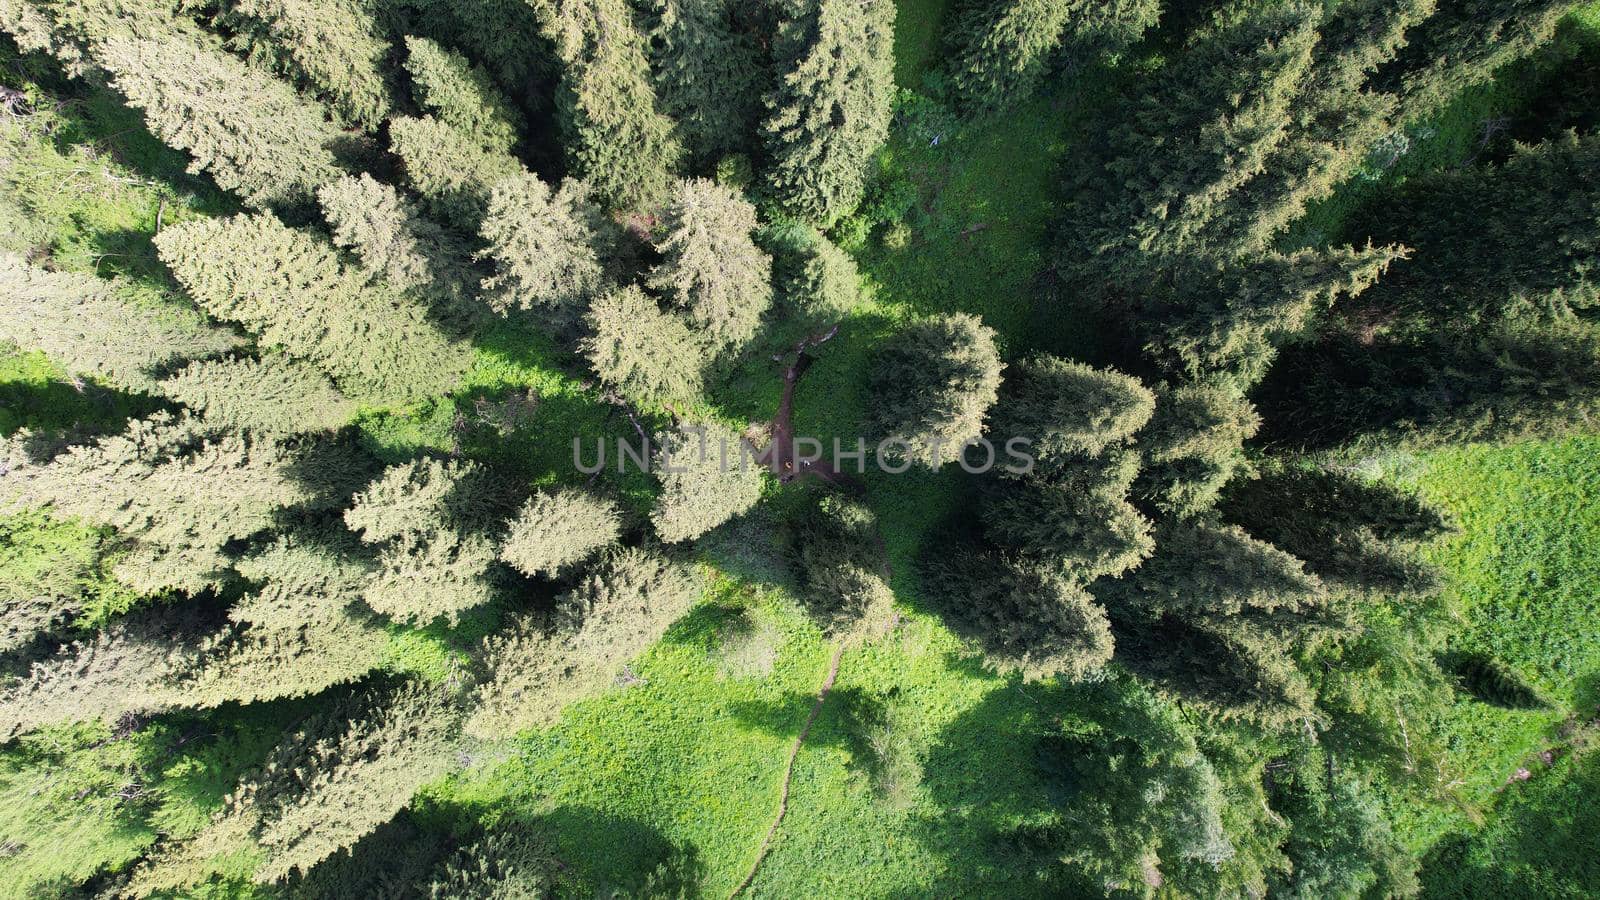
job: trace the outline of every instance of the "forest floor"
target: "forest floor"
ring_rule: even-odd
[[[728,896],[750,869],[787,783],[786,807],[747,896],[1058,896],[1067,891],[1011,834],[1050,818],[1049,796],[1025,736],[1047,733],[1068,686],[1028,686],[987,673],[919,597],[914,561],[930,533],[969,507],[970,480],[949,473],[866,479],[866,496],[882,522],[902,618],[888,638],[843,653],[826,704],[815,703],[834,648],[790,603],[768,513],[758,511],[707,542],[708,597],[631,667],[626,686],[568,709],[557,725],[474,759],[463,773],[426,789],[409,817],[438,830],[462,834],[471,821],[536,821],[580,881],[597,889],[636,890],[662,862],[707,896]],[[1564,741],[1563,724],[1593,718],[1600,674],[1600,437],[1567,441],[1386,456],[1368,461],[1375,473],[1415,485],[1462,525],[1430,551],[1447,570],[1463,647],[1494,651],[1548,699],[1543,709],[1503,709],[1463,696],[1438,728],[1455,803],[1420,803],[1397,787],[1389,799],[1403,840],[1430,863],[1426,877],[1442,895],[1475,877],[1596,878],[1594,791],[1600,784],[1600,754],[1559,753],[1524,781],[1513,777],[1542,751]],[[1043,266],[1058,166],[1122,76],[1111,71],[988,121],[958,126],[912,96],[904,100],[879,181],[913,187],[903,247],[868,232],[852,245],[873,295],[818,355],[794,397],[794,430],[826,440],[854,435],[864,404],[866,362],[895,323],[932,312],[972,311],[997,330],[1008,356],[1039,346],[1092,357],[1096,331],[1070,308],[1034,315],[1035,278]],[[0,853],[0,896],[26,896],[53,877],[78,878],[133,857],[160,832],[193,830],[305,704],[269,703],[213,715],[202,737],[180,716],[122,742],[93,727],[64,730],[0,752],[0,834],[34,833],[36,845]],[[228,202],[183,173],[184,159],[159,147],[125,111],[92,97],[61,114],[64,125],[42,144],[8,136],[0,151],[10,173],[31,172],[56,208],[55,261],[70,268],[161,281],[148,241],[159,208],[170,222],[229,210]],[[569,448],[535,440],[536,433],[630,436],[633,427],[527,335],[508,331],[484,341],[467,390],[398,415],[372,413],[360,423],[370,448],[398,459],[419,448],[458,449],[507,465],[532,484],[553,481],[568,465]],[[1593,65],[1600,15],[1593,6],[1572,29],[1570,56],[1520,66],[1409,133],[1410,149],[1392,166],[1319,206],[1292,238],[1310,244],[1341,234],[1352,209],[1408,176],[1500,152],[1510,138],[1548,134],[1562,95],[1594,84],[1562,74]],[[127,418],[139,400],[76,390],[43,357],[0,349],[0,433]],[[392,667],[442,677],[454,657],[497,624],[493,609],[451,631],[395,631]],[[782,391],[782,365],[759,357],[717,386],[715,411],[739,423],[771,419]],[[0,566],[26,567],[48,553],[77,552],[92,536],[71,525],[42,525],[37,517],[0,520]],[[918,88],[949,0],[902,0],[896,50],[898,81]],[[109,791],[133,770],[152,799],[61,819],[58,808],[86,784]],[[619,486],[637,512],[649,505],[651,485],[642,479]],[[108,589],[85,625],[125,609],[125,599]],[[798,502],[815,484],[777,489],[767,508]],[[734,634],[757,634],[754,652],[730,652]]]

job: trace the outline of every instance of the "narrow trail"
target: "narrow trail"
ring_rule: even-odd
[[[753,881],[770,848],[772,841],[786,814],[793,771],[798,754],[834,684],[843,650],[843,644],[835,643],[827,672],[808,717],[792,746],[787,762],[781,787],[780,800],[775,817],[764,837],[754,862],[744,878],[729,896],[729,900],[737,897],[747,889]]]

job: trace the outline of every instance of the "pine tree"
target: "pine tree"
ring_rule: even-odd
[[[952,46],[950,82],[961,105],[974,110],[999,110],[1035,91],[1052,60],[1065,48],[1068,64],[1080,66],[1092,61],[1096,55],[1117,53],[1134,43],[1160,14],[1157,0],[985,0],[969,4],[952,28],[947,41]]]
[[[426,217],[415,200],[363,173],[359,176],[348,176],[323,186],[318,193],[318,199],[336,245],[355,253],[369,274],[402,291],[413,291],[438,303],[440,311],[457,313],[455,318],[469,322],[475,308],[478,277],[472,265],[473,250],[469,241]]]
[[[0,497],[12,502],[49,506],[54,513],[113,528],[134,543],[134,551],[116,567],[117,578],[142,593],[168,589],[195,592],[219,584],[231,566],[228,545],[273,527],[277,511],[290,507],[324,509],[337,502],[357,466],[346,449],[305,443],[284,443],[225,432],[160,413],[130,424],[126,432],[66,451],[47,463],[16,466],[0,481]]]
[[[27,264],[14,254],[0,253],[0,290],[8,299],[6,315],[0,318],[0,339],[43,352],[71,373],[91,376],[123,389],[152,392],[165,372],[186,360],[213,357],[235,348],[242,342],[229,331],[208,325],[196,311],[176,304],[156,308],[124,298],[121,284],[74,273],[49,272]]]
[[[773,254],[773,270],[778,301],[786,314],[804,322],[825,326],[837,323],[858,305],[862,291],[860,273],[853,258],[810,226],[794,222],[767,227],[762,241]]]
[[[662,495],[650,517],[657,534],[665,543],[677,543],[697,538],[754,507],[760,498],[764,483],[762,467],[747,461],[742,437],[719,423],[707,422],[683,427],[663,440],[653,469],[662,486]]]
[[[407,58],[405,66],[412,79],[414,95],[418,103],[445,124],[474,139],[486,149],[497,154],[511,153],[526,125],[521,115],[493,83],[487,74],[459,53],[444,47],[425,37],[407,36],[406,41]]]
[[[1410,46],[1383,73],[1389,85],[1398,85],[1406,115],[1416,120],[1428,116],[1469,87],[1490,80],[1497,69],[1528,54],[1553,36],[1560,21],[1581,4],[1578,0],[1439,0],[1438,11],[1409,34]]]
[[[431,211],[442,219],[465,231],[476,231],[486,214],[493,190],[503,182],[523,176],[526,170],[516,158],[505,152],[486,149],[470,134],[459,130],[431,116],[397,117],[390,120],[390,149],[401,161],[407,183],[427,200]]]
[[[810,509],[791,539],[802,573],[803,588],[801,598],[807,613],[829,637],[848,646],[860,645],[889,631],[894,615],[894,595],[888,583],[888,565],[883,554],[876,516],[864,503],[828,496]]]
[[[691,570],[652,551],[621,547],[608,553],[573,590],[559,597],[552,630],[530,620],[485,643],[485,658],[491,677],[477,689],[478,710],[466,725],[469,733],[483,738],[502,737],[552,723],[566,704],[604,692],[628,661],[656,642],[699,598],[701,584]]]
[[[960,459],[964,444],[983,435],[985,415],[997,399],[1002,365],[995,343],[995,332],[973,316],[957,313],[918,322],[892,336],[881,350],[870,380],[869,433],[904,444],[899,451],[910,460],[935,469]]]
[[[1077,680],[1100,670],[1112,659],[1113,641],[1107,614],[1079,584],[1052,568],[1006,560],[967,549],[935,556],[924,563],[924,580],[958,634],[978,646],[988,666],[1003,674],[1017,672],[1030,682],[1055,677]]]
[[[408,684],[392,691],[373,691],[344,700],[307,721],[275,747],[258,771],[246,777],[213,820],[189,839],[170,845],[136,871],[127,889],[134,897],[181,890],[201,884],[222,865],[254,865],[254,880],[260,884],[278,883],[296,871],[302,873],[381,826],[407,805],[420,787],[447,774],[456,764],[453,736],[459,719],[452,700],[435,687]]]
[[[324,374],[303,363],[276,353],[258,359],[234,358],[193,363],[159,384],[159,392],[204,418],[208,424],[272,434],[287,434],[335,430],[349,422],[357,407],[337,391]]]
[[[827,229],[860,204],[869,161],[887,137],[894,89],[892,56],[894,5],[888,0],[796,0],[778,35],[775,52],[782,78],[767,102],[770,114],[762,127],[771,161],[766,177],[769,188],[785,210]]]
[[[538,492],[523,505],[517,518],[511,522],[500,553],[500,558],[527,576],[553,578],[561,576],[618,541],[621,526],[618,509],[613,503],[572,487]]]
[[[1158,390],[1155,415],[1139,438],[1146,465],[1134,487],[1134,495],[1161,513],[1182,518],[1196,516],[1214,505],[1223,487],[1247,465],[1242,454],[1243,445],[1260,428],[1260,417],[1236,385],[1226,382],[1202,383]]]
[[[113,39],[100,46],[95,58],[111,74],[113,86],[144,114],[151,131],[169,145],[186,151],[193,157],[192,172],[208,172],[222,189],[238,193],[252,206],[298,207],[309,203],[316,188],[342,174],[330,149],[341,137],[319,109],[301,99],[289,85],[251,68],[228,55],[177,36],[159,39]]]
[[[1086,584],[1102,576],[1119,576],[1140,564],[1154,549],[1151,523],[1128,502],[1129,489],[1138,471],[1138,456],[1128,451],[1110,454],[1106,460],[1076,465],[1054,478],[1033,477],[1018,481],[1008,480],[992,487],[981,513],[987,535],[996,543],[1015,550],[1035,565],[1053,568]]]
[[[481,229],[488,246],[483,254],[494,263],[496,273],[482,283],[488,304],[503,315],[517,309],[536,310],[560,333],[569,334],[576,330],[588,305],[610,289],[611,282],[602,254],[608,255],[613,236],[600,210],[591,202],[587,184],[567,178],[555,192],[536,176],[526,172],[495,187]]]
[[[650,76],[645,36],[641,33],[625,0],[536,0],[535,8],[563,66],[558,106],[570,170],[587,181],[609,207],[627,210],[647,210],[666,200],[673,175],[683,152],[672,123],[660,110]]]
[[[753,340],[772,301],[771,258],[756,246],[751,237],[758,225],[754,206],[730,188],[702,179],[679,182],[672,204],[666,209],[664,233],[655,243],[664,260],[652,273],[651,285],[687,312],[690,321],[718,347],[735,352]]]
[[[499,553],[497,533],[505,502],[487,472],[474,464],[423,459],[390,467],[359,496],[345,515],[346,525],[366,543],[382,546],[379,569],[368,579],[362,597],[374,610],[395,619],[424,625],[442,617],[454,622],[463,611],[488,603],[495,593],[495,566]]]
[[[167,228],[155,240],[162,259],[197,302],[216,317],[236,321],[259,335],[260,344],[280,346],[292,356],[307,360],[327,372],[341,388],[357,398],[390,403],[408,402],[450,390],[466,369],[469,349],[441,334],[415,302],[345,266],[332,246],[310,233],[289,228],[268,213],[220,220],[199,220]]]
[[[1084,455],[1093,456],[1133,436],[1148,423],[1155,409],[1155,396],[1136,379],[1111,369],[1099,369],[1054,357],[1036,354],[1010,366],[1001,399],[995,408],[989,433],[1002,442],[1021,437],[1031,441],[1031,452],[1042,465],[1054,467],[1071,458]]]
[[[661,309],[635,285],[596,299],[586,318],[591,334],[583,340],[582,349],[600,380],[633,402],[649,406],[693,403],[702,389],[705,352],[681,316]]]
[[[769,70],[756,34],[736,19],[742,15],[742,6],[729,0],[653,0],[658,17],[652,33],[651,52],[655,87],[662,111],[677,123],[689,152],[703,166],[745,149],[753,138],[761,110],[764,74]]]
[[[374,132],[389,114],[395,102],[389,59],[393,52],[376,1],[363,0],[225,0],[216,21],[252,59],[258,59],[303,80],[328,98],[345,121]]]

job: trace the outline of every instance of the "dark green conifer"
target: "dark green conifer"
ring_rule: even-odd
[[[894,335],[881,350],[873,369],[869,390],[869,434],[901,444],[895,452],[916,463],[935,469],[960,459],[964,444],[983,435],[985,415],[997,399],[1002,367],[993,331],[972,315],[956,314],[918,321]]]
[[[405,66],[412,79],[414,97],[421,106],[447,125],[473,138],[485,148],[496,153],[510,153],[525,127],[522,116],[492,82],[487,74],[458,52],[451,50],[426,37],[408,36],[405,41],[407,54]]]

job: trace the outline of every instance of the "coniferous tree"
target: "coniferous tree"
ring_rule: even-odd
[[[1127,499],[1138,470],[1138,454],[1120,450],[1101,460],[1077,463],[1053,477],[1038,476],[1002,482],[991,489],[981,513],[987,535],[995,542],[1012,549],[1037,566],[1053,568],[1084,583],[1103,576],[1118,576],[1140,564],[1154,549],[1150,523]]]
[[[358,466],[343,448],[321,449],[305,442],[293,444],[229,433],[161,413],[131,424],[125,433],[73,448],[45,463],[14,465],[0,484],[5,500],[49,507],[55,513],[114,528],[134,544],[134,551],[115,567],[119,580],[144,593],[172,589],[194,592],[218,584],[230,567],[229,544],[273,527],[276,512],[287,507],[326,508],[336,503]]]
[[[619,512],[613,503],[572,487],[538,492],[526,502],[510,525],[500,552],[500,558],[528,576],[553,578],[561,576],[619,540],[621,526]]]
[[[323,186],[317,196],[336,245],[355,253],[367,271],[398,290],[413,291],[442,304],[442,311],[459,313],[458,318],[469,320],[468,310],[476,304],[477,276],[472,265],[472,249],[468,240],[426,217],[417,202],[390,185],[384,184],[365,174],[348,176]]]
[[[236,358],[192,363],[161,383],[159,393],[182,404],[211,424],[265,433],[286,434],[334,430],[348,423],[357,407],[336,390],[324,374],[306,364],[279,354],[272,354],[258,359]]]
[[[1050,356],[1034,355],[1009,367],[1000,402],[996,404],[989,433],[1003,442],[1018,437],[1030,440],[1032,453],[1043,466],[1054,467],[1074,457],[1098,455],[1112,445],[1128,440],[1148,423],[1155,410],[1155,396],[1136,379],[1111,369],[1100,369]]]
[[[662,114],[650,76],[645,35],[639,30],[626,0],[537,0],[534,6],[564,68],[558,102],[569,168],[589,183],[608,206],[628,210],[646,210],[664,201],[683,151],[670,119]]]
[[[341,388],[356,397],[381,402],[407,402],[452,388],[467,366],[468,348],[451,340],[425,318],[424,310],[414,301],[344,265],[334,248],[309,232],[289,228],[269,214],[195,221],[165,229],[155,240],[162,259],[199,304],[218,318],[236,321],[258,334],[261,344],[281,346],[288,354],[311,362],[328,373]]]
[[[210,358],[236,348],[242,341],[228,330],[208,325],[196,311],[176,304],[156,308],[123,298],[119,284],[90,276],[39,269],[8,253],[0,253],[0,289],[8,299],[6,315],[0,318],[0,339],[41,351],[73,374],[88,375],[124,389],[153,392],[164,372],[186,360]]]
[[[828,496],[811,509],[792,537],[803,581],[802,600],[808,614],[828,636],[847,645],[859,645],[887,632],[894,616],[894,595],[888,583],[888,566],[882,551],[876,516],[864,503]]]
[[[393,52],[376,2],[369,0],[224,0],[217,21],[252,60],[256,58],[303,80],[327,98],[344,119],[367,130],[376,130],[390,113],[395,101],[389,58]]]
[[[693,403],[702,389],[705,351],[680,314],[662,310],[636,286],[630,286],[596,299],[586,318],[590,334],[583,340],[582,349],[600,380],[635,403],[650,405],[667,404]]]
[[[837,323],[856,307],[861,297],[861,278],[854,259],[812,227],[794,222],[768,227],[762,241],[773,254],[773,269],[777,299],[785,313],[802,321],[824,326]]]
[[[531,619],[486,642],[485,654],[490,676],[477,690],[478,709],[466,725],[469,733],[486,738],[508,736],[522,730],[550,724],[566,704],[603,692],[629,660],[657,641],[699,598],[701,583],[691,570],[654,552],[630,547],[611,550],[573,590],[559,597],[551,628]]]
[[[995,343],[995,332],[973,316],[958,313],[920,321],[895,334],[882,348],[870,381],[869,432],[904,444],[898,451],[910,460],[935,469],[960,459],[964,444],[983,435],[985,415],[997,399],[1002,366]]]
[[[487,74],[459,53],[444,47],[425,37],[407,36],[406,41],[407,58],[405,66],[412,79],[414,95],[418,103],[445,124],[474,139],[488,150],[497,153],[510,153],[526,126],[522,116],[493,83]]]
[[[486,214],[492,193],[501,183],[523,176],[526,171],[521,162],[506,152],[485,148],[469,133],[461,131],[432,116],[398,117],[390,120],[390,149],[401,161],[407,183],[427,200],[431,210],[442,219],[465,231],[476,231]]]
[[[474,464],[425,459],[391,467],[359,495],[345,515],[346,524],[367,543],[382,546],[380,565],[364,587],[363,598],[375,610],[396,619],[424,625],[444,616],[453,621],[464,611],[492,600],[495,584],[493,567],[499,557],[497,531],[504,504],[486,472]]]
[[[41,511],[0,516],[0,654],[10,654],[23,649],[40,636],[54,633],[77,617],[91,604],[130,602],[123,589],[107,576],[116,545],[115,537],[71,523],[54,520]]]
[[[277,883],[295,872],[305,873],[328,857],[351,846],[402,810],[420,787],[447,774],[456,765],[453,737],[459,719],[453,701],[434,686],[409,685],[390,691],[374,691],[339,702],[322,714],[312,717],[276,746],[258,771],[246,777],[221,810],[200,832],[161,851],[135,873],[127,889],[134,896],[180,891],[202,884],[222,864],[253,866],[257,884]]]
[[[735,19],[747,13],[741,5],[727,0],[654,0],[658,18],[652,32],[652,67],[661,110],[677,123],[688,151],[702,164],[716,162],[728,154],[743,151],[752,138],[760,115],[764,75],[769,70],[756,34]]]
[[[751,240],[758,223],[754,206],[730,188],[701,178],[680,182],[665,217],[665,233],[655,243],[664,260],[652,273],[651,284],[688,313],[689,320],[720,348],[737,352],[754,337],[772,300],[771,259]]]
[[[976,644],[989,666],[1002,673],[1019,672],[1028,682],[1060,676],[1073,681],[1102,669],[1112,658],[1113,641],[1106,613],[1080,584],[1053,568],[1018,562],[968,549],[936,555],[924,564],[925,583],[938,599],[957,633]]]
[[[886,0],[795,0],[778,34],[775,53],[782,79],[767,101],[770,114],[762,126],[771,162],[765,178],[770,189],[784,209],[826,229],[855,208],[862,198],[868,163],[887,137],[894,89],[892,56],[894,5]]]
[[[1069,65],[1084,65],[1097,55],[1116,53],[1135,43],[1161,12],[1157,0],[982,0],[970,3],[957,19],[947,40],[952,49],[951,84],[961,105],[974,110],[998,110],[1034,91],[1053,59],[1064,52]]]
[[[1139,438],[1145,462],[1133,494],[1162,514],[1188,518],[1213,507],[1223,487],[1247,465],[1242,453],[1243,444],[1260,428],[1260,417],[1236,385],[1228,382],[1209,382],[1159,389],[1154,417]]]
[[[1272,877],[1271,894],[1301,900],[1325,897],[1358,895],[1405,897],[1417,895],[1421,886],[1417,879],[1419,863],[1397,839],[1375,793],[1354,773],[1337,766],[1325,748],[1308,748],[1290,755],[1274,767],[1271,802],[1274,811],[1286,817],[1291,825],[1284,850],[1291,868]]]
[[[538,838],[523,828],[508,828],[485,834],[459,850],[443,863],[428,888],[429,900],[532,900],[551,894],[557,863],[548,847]]]
[[[110,73],[114,87],[134,106],[143,110],[150,130],[167,143],[193,156],[192,171],[209,173],[220,188],[237,193],[254,206],[298,207],[309,203],[316,188],[342,175],[330,148],[339,142],[339,133],[318,108],[300,99],[289,85],[250,67],[228,55],[179,36],[156,39],[113,39],[100,46],[95,59]]]
[[[611,288],[603,255],[608,253],[612,235],[601,211],[591,202],[587,184],[567,178],[555,191],[530,172],[500,183],[491,195],[481,234],[489,244],[483,254],[493,262],[497,272],[482,283],[488,304],[503,315],[517,309],[536,310],[560,333],[569,334],[576,330],[588,305]]]
[[[342,541],[290,536],[240,561],[235,568],[240,576],[261,586],[237,603],[228,614],[234,625],[199,642],[192,660],[163,679],[159,690],[167,706],[189,709],[213,708],[227,702],[248,703],[318,694],[335,685],[355,681],[380,666],[389,644],[387,632],[369,615],[355,608],[370,567]]]
[[[404,6],[410,17],[409,33],[424,35],[458,49],[466,56],[484,66],[504,91],[532,105],[547,101],[538,95],[548,92],[548,82],[553,79],[553,50],[541,31],[536,10],[527,0],[405,0]]]
[[[764,482],[762,468],[749,460],[744,450],[743,438],[719,423],[707,422],[681,428],[663,440],[653,469],[664,490],[650,518],[658,536],[666,543],[677,543],[699,537],[752,508],[760,498]]]
[[[1576,0],[1439,0],[1437,12],[1408,34],[1410,45],[1384,73],[1387,83],[1398,86],[1407,116],[1424,118],[1460,94],[1467,87],[1490,80],[1497,69],[1530,53],[1553,36],[1560,20],[1582,4]]]
[[[149,2],[131,2],[127,0],[73,0],[67,3],[48,0],[9,0],[0,6],[0,27],[12,35],[21,50],[46,52],[59,59],[70,76],[79,77],[90,73],[98,66],[94,56],[105,42],[123,38],[145,39],[170,37],[176,35],[215,47],[183,13],[178,0],[153,0]]]

